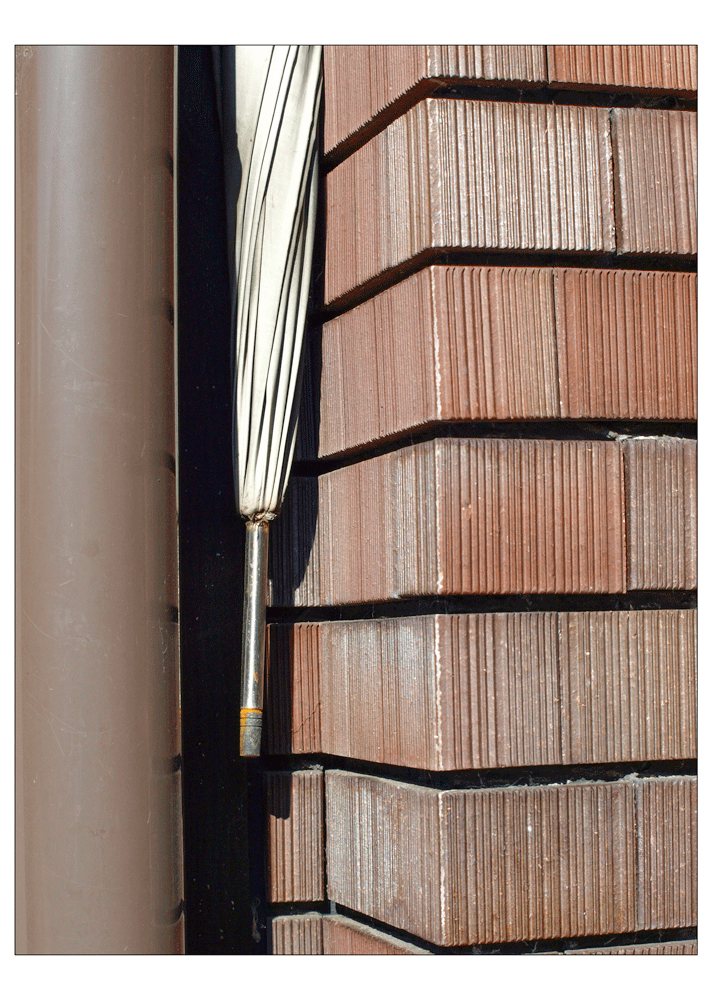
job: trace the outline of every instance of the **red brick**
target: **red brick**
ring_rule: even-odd
[[[323,773],[317,769],[291,772],[264,772],[267,816],[267,845],[268,893],[270,902],[316,901],[324,898],[323,782]]]
[[[330,457],[443,421],[574,418],[694,420],[697,406],[697,277],[689,273],[567,268],[525,268],[432,265],[325,324],[321,333],[318,404],[309,397],[305,419],[319,405],[319,443],[302,446],[302,457]]]
[[[297,754],[322,752],[321,721],[320,668],[323,658],[321,647],[322,631],[318,625],[306,624],[293,626],[273,624],[267,629],[266,678],[266,702],[263,738],[266,752],[272,754]]]
[[[498,46],[488,45],[438,46],[361,45],[357,46],[324,46],[324,86],[325,94],[324,149],[328,153],[362,128],[367,132],[369,126],[386,108],[408,106],[447,82],[514,81],[521,83],[546,81],[546,66],[544,46]]]
[[[388,780],[336,771],[326,771],[327,893],[330,900],[437,943],[444,942],[441,888],[441,848],[438,792],[433,789]]]
[[[331,900],[444,946],[613,934],[662,927],[693,927],[696,923],[696,779],[692,777],[640,779],[487,789],[444,791],[340,771],[326,772],[328,893]]]
[[[524,268],[435,266],[426,269],[325,324],[322,331],[318,456],[334,455],[441,421],[549,418],[559,417],[552,274],[550,269]]]
[[[696,547],[697,519],[697,444],[695,440],[671,438],[634,438],[624,442],[626,478],[626,516],[628,536],[628,585],[630,590],[695,589],[697,584]]]
[[[272,953],[276,955],[395,955],[431,954],[427,950],[407,943],[352,919],[339,915],[325,915],[317,913],[275,917],[272,921]]]
[[[636,928],[634,795],[637,782],[588,783],[554,786],[445,791],[331,770],[326,774],[328,891],[330,899],[444,946],[568,937],[631,931]]]
[[[399,118],[331,172],[326,179],[326,249],[325,302],[344,304],[353,290],[434,248],[469,248],[589,250],[615,250],[609,112],[600,108],[427,99]]]
[[[325,623],[320,626],[322,638],[322,699],[324,706],[323,752],[413,767],[442,768],[442,760],[438,750],[440,735],[437,709],[436,646],[435,618],[430,617],[374,621]]]
[[[622,462],[618,442],[484,439],[436,439],[331,472],[314,481],[294,480],[274,536],[272,604],[355,604],[421,595],[493,593],[617,593],[625,591],[625,569]]]
[[[676,941],[613,947],[607,947],[584,949],[572,949],[562,953],[568,955],[694,955],[698,953],[696,940]]]
[[[638,833],[637,881],[638,889],[638,929],[693,927],[697,925],[697,779],[693,777],[656,778],[636,784],[636,822]]]
[[[561,416],[569,418],[695,420],[697,409],[697,366],[696,345],[697,323],[697,276],[688,273],[555,268],[556,339],[561,387]]]
[[[696,671],[697,615],[694,609],[608,612],[573,612],[559,615],[559,644],[563,749],[562,762],[566,765],[589,762],[683,759],[696,757]]]
[[[323,918],[324,955],[418,955],[431,954],[427,950],[399,940],[387,934],[345,917],[328,915]]]
[[[697,118],[694,112],[635,109],[612,109],[611,114],[615,172],[617,249],[619,253],[697,254]]]
[[[436,448],[437,478],[438,593],[555,593],[620,592],[625,589],[623,516],[620,502],[622,491],[622,469],[618,447],[613,443],[572,441],[476,440],[445,440]]]
[[[691,93],[697,91],[697,45],[547,45],[548,78],[551,83],[596,88]]]
[[[434,620],[436,653],[434,666],[438,684],[437,704],[441,731],[436,745],[439,752],[439,767],[445,769],[551,765],[561,763],[561,715],[557,655],[557,615],[553,613],[525,614],[438,615]]]
[[[696,754],[696,610],[650,610],[646,611],[470,614],[270,626],[271,639],[279,632],[284,676],[292,675],[292,690],[269,696],[294,705],[311,704],[322,719],[321,742],[310,744],[310,751],[416,768],[442,770],[695,758]],[[280,752],[305,752],[301,736],[307,718],[281,713],[285,730],[274,738]],[[289,658],[300,662],[290,669]]]
[[[323,933],[322,914],[318,913],[305,914],[275,917],[272,921],[272,955],[324,955],[323,944]]]

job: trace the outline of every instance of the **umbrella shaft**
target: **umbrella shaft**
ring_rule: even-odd
[[[259,756],[263,699],[266,606],[268,573],[267,557],[268,551],[268,522],[247,522],[244,600],[242,641],[242,673],[240,731],[241,754],[247,756]]]

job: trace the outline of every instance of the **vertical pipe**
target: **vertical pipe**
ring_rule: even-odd
[[[17,609],[18,785],[22,873],[27,905],[17,941],[29,953],[162,953],[183,951],[178,680],[173,301],[173,51],[171,47],[46,47],[19,47],[16,54],[17,414]]]

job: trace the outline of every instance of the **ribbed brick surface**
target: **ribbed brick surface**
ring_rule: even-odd
[[[561,386],[561,416],[574,418],[694,420],[697,412],[697,369],[696,346],[697,322],[697,279],[696,274],[554,268],[556,335]]]
[[[323,917],[324,954],[331,955],[389,955],[430,954],[426,950],[404,942],[353,920],[340,916],[330,916]]]
[[[322,699],[324,718],[322,750],[326,753],[417,767],[441,767],[437,750],[440,726],[437,710],[437,681],[434,669],[424,669],[424,664],[434,665],[437,642],[432,618],[414,618],[363,622],[324,623],[320,628],[322,648]]]
[[[636,438],[624,442],[626,478],[626,513],[628,540],[628,585],[630,590],[665,589],[695,589],[697,582],[696,553],[697,514],[697,441],[671,438]]]
[[[690,881],[694,871],[692,794],[696,778],[589,782],[553,786],[444,791],[338,771],[326,773],[328,894],[331,899],[444,946],[629,932],[658,924],[650,917],[652,892],[665,901],[666,926],[694,926]],[[650,863],[650,844],[665,843]],[[666,790],[679,787],[676,801]]]
[[[573,949],[563,953],[567,955],[697,955],[697,940],[692,941],[677,941],[604,948],[580,949]]]
[[[486,267],[433,267],[426,269],[325,324],[322,333],[319,435],[318,454],[325,457],[437,421],[549,418],[559,417],[552,277],[550,269]]]
[[[385,108],[396,101],[417,84],[425,81],[428,75],[425,46],[382,46],[355,45],[351,46],[325,46],[323,54],[324,76],[324,152],[329,153],[341,142],[359,129]],[[436,85],[434,81],[425,87],[426,94]]]
[[[563,937],[629,930],[634,925],[632,789],[626,783],[573,785],[556,788],[524,788],[478,792],[442,792],[444,838],[441,846],[445,896],[450,902],[450,939],[454,943]]]
[[[272,920],[272,953],[276,955],[394,955],[431,954],[427,950],[404,942],[359,922],[339,915],[325,915],[315,913],[277,917]]]
[[[264,772],[266,798],[268,851],[267,861],[269,898],[271,902],[288,902],[321,900],[324,896],[323,782],[323,772],[315,770],[290,772]]]
[[[605,761],[684,759],[696,757],[696,612],[691,610],[657,610],[651,611],[569,613],[560,615],[559,644],[563,743],[562,760],[564,764]]]
[[[323,717],[322,741],[311,751],[431,770],[694,758],[696,754],[696,610],[652,610],[648,611],[479,614],[270,626],[270,640],[285,658],[301,656],[298,669],[282,664],[280,676],[292,675],[291,690],[274,691],[274,700],[298,706],[306,703],[299,686],[308,687],[310,703]],[[285,752],[302,752],[303,715],[278,713],[282,729],[272,740]],[[314,693],[316,675],[321,674],[321,688]]]
[[[611,113],[616,185],[616,220],[617,248],[620,253],[646,253],[695,254],[697,250],[696,204],[697,200],[697,120],[694,112],[635,109],[613,109]]]
[[[326,323],[321,332],[319,361],[314,370],[318,392],[306,389],[302,415],[301,458],[329,457],[442,421],[578,418],[695,420],[697,407],[697,278],[695,274],[601,269],[455,266],[432,265]],[[318,412],[318,443],[312,424]]]
[[[483,45],[442,46],[436,45],[407,46],[360,45],[356,46],[324,46],[324,86],[325,92],[324,149],[328,154],[345,139],[367,124],[383,110],[413,90],[412,101],[431,92],[445,81],[473,82],[478,81],[500,81],[537,82],[546,80],[545,46],[505,46]]]
[[[436,439],[321,475],[317,483],[295,479],[274,535],[272,603],[301,605],[358,603],[429,594],[623,592],[625,587],[622,461],[617,442],[448,439]]]
[[[551,83],[589,85],[598,87],[677,92],[692,92],[697,90],[697,45],[547,45],[548,78]]]
[[[437,943],[443,943],[447,937],[442,912],[443,903],[448,904],[441,885],[441,862],[445,863],[440,830],[441,805],[438,791],[408,784],[338,771],[326,771],[327,841],[327,874],[329,899]]]
[[[272,919],[272,954],[277,955],[324,955],[323,944],[323,934],[322,915],[317,913],[291,916],[282,916]]]
[[[434,45],[425,47],[430,75],[448,80],[468,80],[543,82],[546,78],[545,46],[536,45]]]
[[[696,418],[696,277],[693,273],[620,269],[433,265],[439,250],[486,250],[547,251],[691,255],[696,253],[696,116],[691,112],[437,98],[442,83],[501,81],[575,89],[690,94],[696,89],[696,48],[692,46],[350,46],[325,50],[326,245],[325,306],[334,313],[314,341],[314,420],[303,422],[301,458],[333,458],[445,422],[553,420],[690,421]],[[696,941],[622,945],[608,935],[696,926],[696,779],[687,777],[576,782],[581,765],[691,759],[696,755],[696,611],[662,610],[464,614],[271,626],[265,747],[271,753],[318,753],[419,769],[423,783],[435,771],[557,766],[570,784],[446,790],[339,771],[325,773],[328,899],[444,947],[592,937],[606,943],[567,954],[694,954]],[[696,443],[665,438],[592,441],[508,439],[504,424],[501,439],[449,438],[413,445],[292,484],[271,548],[272,604],[325,607],[437,595],[621,593],[627,590],[687,590],[696,587]],[[274,953],[409,954],[409,946],[342,916],[309,914],[274,920]],[[274,784],[270,851],[273,900],[324,898],[300,887],[309,866],[297,841],[311,803]]]
[[[357,287],[430,248],[465,248],[615,250],[609,114],[602,108],[427,99],[416,106],[338,166],[326,178],[327,213],[325,303],[333,303]]]
[[[272,920],[272,953],[276,955],[334,955],[429,954],[427,950],[408,944],[358,922],[341,916],[329,916],[315,913],[309,914],[277,917]],[[696,955],[698,951],[697,940],[688,940],[610,947],[572,949],[555,954],[576,955]]]
[[[390,781],[331,771],[327,773],[327,857],[329,898],[443,945],[451,945],[561,937],[632,930],[635,922],[634,893],[633,786],[626,782],[468,791],[437,791]]]
[[[674,927],[692,927],[697,925],[697,778],[681,777],[638,783],[636,790],[636,821],[638,844],[638,928],[643,929]]]
[[[263,733],[265,752],[272,754],[296,754],[320,752],[322,744],[321,729],[320,665],[322,661],[321,644],[321,633],[318,626],[306,625],[292,627],[272,625],[267,630],[265,723]]]

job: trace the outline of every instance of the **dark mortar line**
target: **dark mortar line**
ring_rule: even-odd
[[[357,447],[332,458],[299,459],[293,463],[292,476],[314,477],[359,463],[383,455],[397,452],[406,447],[438,439],[482,439],[487,438],[508,439],[604,441],[630,437],[671,437],[697,439],[697,421],[633,420],[589,420],[569,418],[559,418],[550,420],[438,421],[419,429],[399,432],[382,439],[377,443]]]
[[[565,939],[560,942],[568,950],[581,950],[587,948],[610,947],[625,947],[631,945],[638,945],[674,943],[678,941],[697,941],[697,926],[681,928],[664,928],[624,933]],[[536,945],[545,942],[532,942]]]
[[[442,597],[426,597],[364,604],[315,607],[270,607],[267,611],[268,624],[287,624],[407,618],[439,614],[530,613],[561,612],[674,610],[694,609],[697,605],[697,591],[631,591],[620,594],[467,595]]]
[[[697,111],[697,98],[690,92],[669,93],[661,88],[656,89],[617,87],[608,84],[570,85],[558,82],[544,86],[522,87],[470,84],[454,79],[443,82],[442,88],[435,92],[434,97],[447,99],[499,101],[509,103],[552,104],[558,106],[576,106],[606,109],[623,108],[636,108],[654,110]]]
[[[527,267],[531,268],[562,267],[697,273],[696,255],[668,254],[621,254],[597,250],[507,249],[492,248],[428,247],[407,261],[386,270],[313,312],[310,318],[311,324],[322,324],[364,302],[427,267],[436,265],[463,266]]]
[[[289,902],[271,902],[269,905],[271,919],[284,916],[303,916],[315,914],[323,915],[327,915],[331,912],[330,908],[330,904],[328,900],[317,900],[313,901]]]
[[[332,903],[332,914],[347,917],[368,928],[379,931],[398,941],[415,946],[439,955],[535,954],[558,953],[565,951],[604,947],[623,947],[635,944],[671,943],[697,939],[697,927],[660,929],[651,931],[637,931],[555,939],[539,939],[524,941],[452,946],[439,945],[403,929],[395,927],[369,915],[339,903]]]
[[[401,782],[438,791],[477,790],[518,787],[537,787],[585,782],[616,782],[632,776],[640,778],[697,776],[697,759],[658,761],[633,761],[580,764],[563,764],[440,771],[389,764],[321,753],[311,754],[275,755],[264,754],[262,758],[265,770],[293,772],[318,768],[343,771],[357,775]]]
[[[327,152],[322,156],[321,171],[327,174],[423,100],[434,97],[439,99],[531,104],[571,105],[598,108],[640,108],[654,110],[674,110],[697,111],[696,92],[685,91],[670,93],[661,89],[625,88],[604,84],[587,86],[543,83],[539,81],[518,81],[514,84],[504,84],[500,81],[480,81],[465,84],[458,78],[427,78],[420,81]]]

